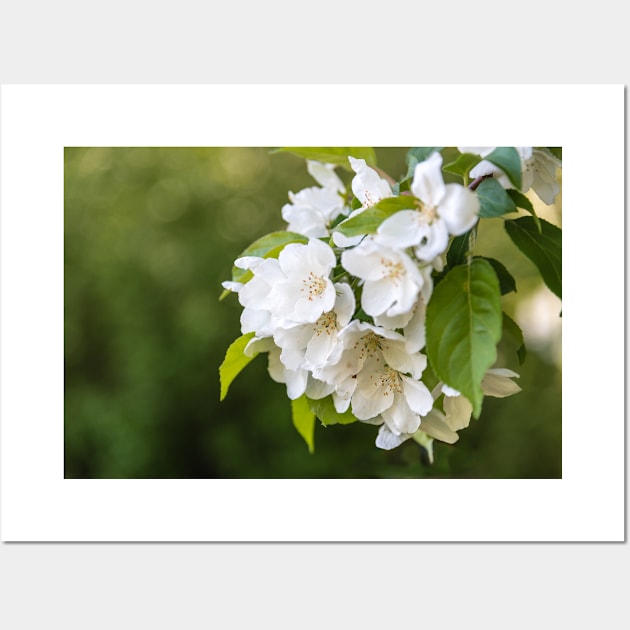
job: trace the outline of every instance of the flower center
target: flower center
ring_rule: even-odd
[[[318,320],[315,325],[314,330],[315,335],[319,336],[323,333],[330,335],[337,330],[337,319],[336,315],[334,311],[329,311],[331,312],[324,313]]]
[[[387,278],[393,282],[397,285],[400,284],[401,278],[405,274],[405,270],[402,262],[398,261],[393,261],[385,258],[381,258],[380,261],[382,266],[383,278]]]
[[[315,297],[319,297],[324,291],[328,283],[324,276],[318,276],[313,272],[311,270],[306,278],[302,280],[303,287],[300,289],[301,293],[306,294],[307,299],[312,302]]]
[[[387,396],[402,393],[402,386],[399,372],[386,365],[383,372],[379,372],[369,377],[373,382],[376,388],[380,391],[383,396]]]
[[[359,350],[359,357],[361,361],[371,358],[376,356],[376,360],[379,361],[379,356],[381,349],[381,345],[383,338],[370,331],[354,344],[354,348]]]
[[[426,204],[417,199],[416,206],[419,213],[418,217],[418,221],[422,224],[432,224],[438,217],[437,206],[431,206]]]

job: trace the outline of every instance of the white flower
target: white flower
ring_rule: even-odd
[[[361,202],[361,209],[365,209],[374,205],[383,199],[393,196],[391,187],[387,181],[379,175],[373,168],[369,167],[364,159],[357,159],[349,156],[349,161],[356,174],[353,179],[351,185],[353,193]]]
[[[329,236],[330,223],[345,211],[344,202],[341,195],[345,193],[345,187],[334,171],[334,166],[313,161],[307,161],[308,171],[321,186],[305,188],[297,193],[289,192],[290,203],[282,206],[282,217],[288,223],[287,230],[314,238]]]
[[[332,249],[326,244],[316,239],[310,239],[307,244],[291,243],[284,247],[278,258],[278,264],[284,278],[276,281],[267,297],[271,311],[279,317],[297,323],[316,322],[322,314],[333,309],[336,297],[335,289],[329,277],[331,270],[336,266],[336,258]]]
[[[410,374],[413,379],[419,379],[426,366],[426,357],[418,352],[410,352],[409,345],[403,336],[393,331],[355,320],[339,332],[337,345],[324,366],[312,369],[315,377],[335,387],[333,398],[336,410],[341,413],[347,410],[350,404],[350,400],[357,386],[358,375],[367,361],[372,361],[377,365],[388,366],[404,374]]]
[[[418,258],[425,261],[431,261],[444,252],[448,245],[449,235],[460,235],[469,230],[477,221],[480,205],[477,194],[458,184],[445,184],[441,171],[442,157],[438,152],[433,152],[430,157],[416,165],[411,186],[411,190],[419,202],[417,210],[404,210],[397,212],[383,222],[377,230],[376,240],[391,247],[401,248],[414,247]]]
[[[381,178],[375,170],[368,166],[364,159],[357,159],[353,157],[348,157],[351,166],[355,173],[351,186],[354,195],[361,202],[361,206],[353,211],[349,216],[349,218],[357,215],[385,198],[392,197],[393,193],[389,184],[385,179]],[[333,230],[333,242],[339,247],[351,247],[358,244],[364,236],[362,235],[351,237],[347,237],[340,233]]]
[[[244,257],[236,260],[235,265],[252,272],[253,277],[238,290],[239,301],[244,308],[241,315],[241,329],[243,333],[254,332],[258,337],[272,336],[278,326],[290,326],[295,324],[316,322],[322,314],[333,309],[336,296],[335,289],[328,275],[337,262],[334,253],[328,245],[316,239],[310,239],[307,244],[293,243],[286,245],[277,259],[272,258]]]
[[[351,401],[353,414],[360,420],[378,424],[384,422],[393,435],[412,434],[419,428],[422,416],[428,414],[434,404],[431,393],[421,381],[413,379],[388,365],[384,365],[374,358],[367,361],[357,376],[356,388]]]
[[[408,255],[401,251],[382,245],[372,237],[367,237],[357,246],[343,252],[341,258],[342,266],[351,274],[364,280],[361,302],[362,308],[368,315],[375,316],[383,315],[394,316],[411,312],[425,281],[417,266]]]
[[[273,313],[268,297],[275,284],[284,280],[284,276],[277,260],[272,258],[248,257],[236,259],[235,266],[252,272],[253,276],[249,281],[243,284],[237,293],[240,304],[244,307],[241,316],[241,333],[246,334],[252,332],[258,337],[268,337],[272,335],[278,324],[278,319]]]
[[[521,159],[522,173],[522,182],[521,191],[526,192],[532,188],[537,195],[545,204],[549,205],[553,203],[556,196],[560,190],[560,185],[557,180],[556,169],[562,167],[562,162],[551,153],[546,147],[515,147]],[[471,177],[475,178],[496,173],[495,177],[504,188],[511,188],[512,184],[502,170],[487,160],[483,160],[470,171]],[[462,152],[474,153],[484,157],[490,154],[497,147],[457,147]]]
[[[456,390],[443,384],[439,384],[433,391],[433,395],[436,399],[442,393],[444,394],[443,407],[443,413],[435,408],[423,421],[421,430],[430,436],[441,441],[452,444],[459,439],[457,432],[469,426],[472,410],[472,404]],[[518,393],[522,389],[510,379],[520,377],[517,373],[505,368],[492,368],[487,371],[481,383],[482,390],[485,395],[501,398]]]
[[[333,310],[323,313],[315,323],[297,324],[291,324],[276,328],[273,335],[276,345],[282,349],[280,360],[286,368],[296,370],[302,368],[310,369],[324,366],[328,358],[337,344],[339,331],[349,323],[355,309],[355,298],[349,285],[344,283],[335,283],[336,299]]]

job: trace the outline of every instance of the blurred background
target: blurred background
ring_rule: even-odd
[[[234,294],[219,302],[222,281],[230,278],[233,260],[256,238],[286,227],[279,212],[289,193],[314,185],[303,159],[264,148],[65,148],[65,478],[561,478],[561,302],[539,281],[536,269],[505,235],[501,219],[484,220],[480,225],[476,253],[500,259],[516,279],[518,292],[503,296],[504,310],[522,327],[528,352],[520,366],[508,341],[500,346],[499,364],[517,370],[522,393],[503,399],[485,398],[482,415],[461,433],[456,445],[434,442],[434,463],[430,465],[422,449],[413,440],[390,452],[375,448],[376,427],[358,422],[345,426],[315,427],[315,451],[312,455],[292,425],[290,405],[284,387],[269,378],[264,354],[258,357],[233,381],[226,399],[220,403],[218,368],[230,343],[240,335],[240,306]],[[376,148],[379,166],[397,180],[406,172],[406,148]],[[550,208],[528,193],[540,216],[561,227],[561,194]],[[336,169],[348,186],[352,174]]]

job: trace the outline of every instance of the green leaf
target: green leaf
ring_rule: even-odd
[[[516,246],[532,261],[539,271],[544,282],[553,293],[561,298],[562,288],[562,230],[556,226],[542,219],[539,219],[542,232],[539,232],[534,217],[525,216],[517,219],[505,221],[505,230]]]
[[[469,153],[461,153],[455,161],[443,166],[443,170],[460,176],[464,178],[468,177],[470,170],[476,166],[482,159],[481,156]]]
[[[237,375],[255,358],[256,354],[249,356],[245,355],[243,351],[248,343],[253,337],[255,333],[249,333],[236,339],[228,348],[224,359],[219,368],[220,383],[221,387],[220,396],[220,401],[224,400],[228,392],[229,386]]]
[[[237,258],[248,256],[256,256],[266,258],[277,258],[279,254],[286,245],[290,243],[308,243],[308,238],[300,234],[287,231],[278,231],[266,235],[258,239],[245,249]],[[238,282],[245,282],[252,278],[252,272],[233,267],[232,272],[232,280]]]
[[[502,316],[499,281],[490,263],[482,259],[474,259],[470,265],[462,265],[451,270],[435,288],[427,308],[426,323],[426,347],[429,360],[436,375],[445,383],[461,392],[472,403],[475,419],[480,416],[483,398],[481,383],[486,371],[495,363],[497,352],[496,347],[502,332]]]
[[[512,147],[498,147],[488,155],[484,159],[490,162],[501,169],[507,176],[515,188],[520,189],[522,185],[522,165],[520,156],[516,149]]]
[[[303,394],[300,398],[291,401],[292,415],[292,421],[295,428],[305,441],[308,447],[310,453],[314,453],[314,438],[315,414],[311,411],[307,397]]]
[[[516,347],[516,353],[520,364],[523,364],[526,357],[526,349],[524,343],[524,339],[522,331],[518,324],[513,320],[504,312],[503,315],[503,338],[507,337],[511,339]]]
[[[302,158],[341,166],[347,170],[352,171],[348,158],[350,156],[359,159],[364,159],[369,166],[376,167],[376,155],[374,149],[370,147],[281,147],[273,150],[273,153],[280,152],[287,152]]]
[[[490,263],[494,270],[499,280],[501,296],[511,292],[517,292],[515,279],[509,272],[503,264],[497,260],[492,258],[479,256],[475,256],[474,259],[483,259]]]
[[[543,231],[542,230],[541,225],[532,203],[529,198],[519,191],[515,189],[509,189],[505,192],[507,192],[514,202],[516,206],[523,209],[532,214],[536,223],[539,232]]]
[[[350,410],[347,411],[342,414],[338,413],[335,408],[332,396],[327,396],[327,397],[317,400],[308,399],[310,409],[321,422],[325,426],[336,424],[349,424],[357,421],[357,419]]]
[[[383,199],[376,204],[366,209],[355,216],[347,219],[340,223],[335,229],[348,237],[374,233],[383,221],[393,214],[401,210],[415,208],[415,198],[407,195],[403,195],[396,197],[391,197]]]
[[[447,253],[447,265],[451,268],[467,263],[467,258],[470,247],[469,238],[472,230],[469,231],[461,235],[454,237]]]
[[[483,181],[477,188],[477,192],[481,206],[479,216],[485,218],[497,217],[507,213],[516,211],[515,203],[496,179],[490,178]]]

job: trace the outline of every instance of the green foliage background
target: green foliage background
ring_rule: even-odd
[[[265,356],[257,357],[232,384],[227,399],[220,404],[218,368],[230,343],[240,335],[240,305],[233,294],[220,303],[221,281],[229,278],[233,261],[255,238],[286,227],[279,212],[289,192],[315,185],[301,158],[263,148],[96,148],[65,149],[65,478],[385,478],[418,477],[482,478],[561,478],[561,372],[549,347],[530,348],[524,365],[518,366],[509,347],[501,348],[503,363],[519,372],[522,392],[507,399],[484,398],[482,417],[461,433],[455,446],[435,442],[435,463],[429,467],[422,449],[411,440],[391,453],[374,447],[376,427],[360,423],[315,428],[315,453],[311,455],[291,422],[291,406],[283,387],[268,377]],[[505,236],[501,219],[490,219],[480,227],[476,253],[500,259],[517,279],[518,293],[504,296],[504,309],[514,318],[519,302],[542,285],[535,268]],[[405,148],[377,148],[378,165],[398,180],[406,173]],[[339,169],[340,175],[348,185],[352,174]],[[560,202],[552,220],[559,225]]]

